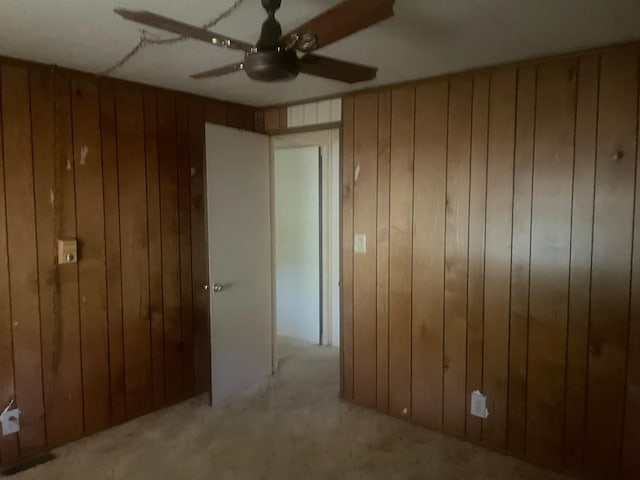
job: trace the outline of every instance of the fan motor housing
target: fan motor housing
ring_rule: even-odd
[[[299,60],[295,51],[291,50],[278,50],[276,51],[260,51],[249,54],[246,58],[244,64],[244,69],[249,77],[255,80],[269,82],[291,80],[297,77],[300,69]]]

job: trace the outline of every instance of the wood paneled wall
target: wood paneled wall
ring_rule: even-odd
[[[0,463],[4,465],[209,390],[209,300],[203,288],[209,275],[205,218],[204,121],[253,130],[253,109],[123,82],[113,81],[10,60],[1,60],[0,71],[0,410],[14,398],[22,413],[20,434],[0,438]],[[78,238],[79,263],[56,265],[56,241],[60,238]]]
[[[291,133],[298,133],[326,128],[325,129],[335,128],[340,124],[342,111],[341,104],[341,97],[286,106],[280,106],[258,109],[255,114],[255,130],[261,133],[266,133],[271,135]]]
[[[638,160],[640,57],[638,44],[592,53],[474,72],[349,96],[343,100],[343,291],[342,394],[348,400],[548,466],[586,472],[601,478],[637,478],[640,467],[640,194]],[[488,396],[489,417],[483,420],[470,416],[470,395],[476,388]],[[367,234],[367,253],[354,255],[353,234]]]

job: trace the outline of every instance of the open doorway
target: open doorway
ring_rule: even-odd
[[[277,329],[279,336],[300,340],[308,343],[321,344],[322,332],[321,309],[321,201],[321,161],[320,148],[316,146],[279,148],[274,149],[273,163],[275,250],[275,302]]]
[[[339,129],[299,133],[272,137],[271,169],[272,173],[272,209],[274,337],[274,371],[278,369],[277,360],[287,355],[287,350],[298,342],[329,346],[339,346],[339,260],[340,256],[339,229]]]

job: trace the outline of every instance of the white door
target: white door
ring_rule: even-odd
[[[275,260],[276,322],[278,335],[295,338],[310,343],[319,344],[321,337],[321,279],[320,182],[320,148],[314,147],[277,148],[274,152],[274,168]]]
[[[267,136],[210,124],[206,125],[208,220],[211,302],[212,399],[215,404],[257,385],[272,373],[272,312],[269,141]]]

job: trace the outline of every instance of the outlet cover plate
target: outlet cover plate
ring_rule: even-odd
[[[471,415],[481,418],[488,418],[489,414],[487,407],[487,397],[483,395],[480,391],[477,390],[472,393],[471,398]]]
[[[20,410],[16,408],[5,410],[0,416],[0,423],[2,430],[2,435],[5,436],[17,433],[20,431]]]

